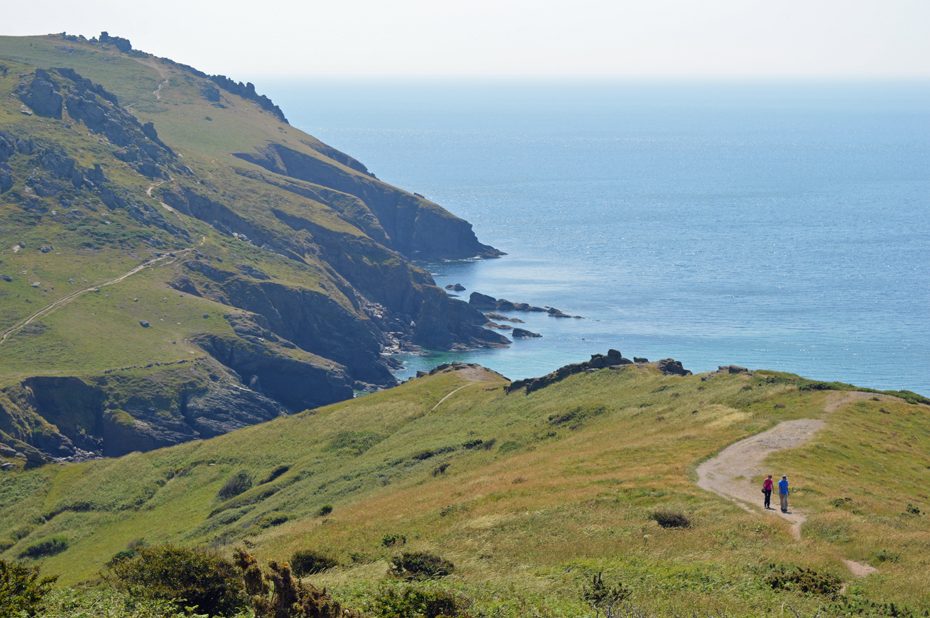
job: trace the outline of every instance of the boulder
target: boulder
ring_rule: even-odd
[[[649,363],[648,358],[642,357],[634,357],[633,359],[634,363],[641,364]]]
[[[467,290],[464,286],[459,283],[454,283],[456,284],[450,284],[445,286],[445,289],[459,292]]]
[[[56,85],[48,71],[41,69],[36,69],[30,81],[21,83],[17,89],[17,93],[21,101],[35,113],[43,117],[62,118],[62,113],[63,96],[57,91]]]
[[[685,376],[692,375],[692,372],[684,368],[681,362],[670,358],[659,360],[656,367],[665,375],[674,375]]]
[[[717,371],[721,373],[738,374],[749,373],[749,370],[747,368],[735,365],[727,365],[723,366],[719,366]]]
[[[139,323],[141,327],[145,328],[149,328],[151,325],[149,321],[145,320],[140,320]]]

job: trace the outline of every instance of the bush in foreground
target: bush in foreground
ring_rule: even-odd
[[[463,615],[468,605],[468,600],[446,590],[413,587],[407,585],[400,587],[383,586],[378,593],[368,604],[366,609],[369,614],[381,618],[401,618],[414,617],[431,618],[454,617]]]
[[[777,565],[769,565],[768,573],[765,578],[766,583],[773,589],[799,592],[807,594],[815,594],[836,597],[839,593],[842,583],[840,579],[832,575],[819,572],[812,569],[795,566]]]
[[[189,618],[189,614],[170,601],[140,598],[108,587],[100,588],[72,588],[53,591],[48,595],[45,609],[37,616],[44,618]]]
[[[450,575],[454,570],[454,564],[434,554],[426,552],[405,552],[401,555],[393,557],[390,572],[394,576],[409,580],[441,578]]]
[[[345,609],[328,595],[325,590],[320,590],[311,585],[303,583],[293,577],[290,567],[286,564],[269,563],[267,572],[263,572],[254,557],[242,548],[235,551],[235,562],[240,571],[245,591],[256,618],[359,618],[356,613]]]
[[[165,545],[139,548],[135,555],[113,562],[104,577],[118,590],[138,598],[172,601],[183,607],[194,607],[198,612],[218,616],[232,616],[245,605],[242,582],[234,565],[211,552]]]
[[[38,568],[0,560],[0,616],[34,615],[42,609],[45,598],[55,580],[54,578],[44,578],[40,577]]]

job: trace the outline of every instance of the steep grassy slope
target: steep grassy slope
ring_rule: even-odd
[[[586,611],[580,597],[581,583],[598,570],[632,588],[634,604],[656,613],[778,615],[789,607],[804,613],[838,602],[821,595],[772,589],[773,564],[803,567],[850,582],[842,598],[862,604],[893,602],[921,611],[930,609],[929,552],[930,407],[884,394],[849,398],[847,393],[817,389],[796,376],[761,371],[749,374],[664,375],[651,365],[628,365],[579,374],[531,393],[507,392],[505,378],[476,367],[443,371],[376,394],[201,441],[119,459],[53,466],[0,476],[0,534],[7,559],[50,537],[65,539],[68,549],[40,561],[44,571],[61,575],[64,585],[93,577],[106,560],[132,544],[168,541],[229,549],[245,543],[263,559],[286,558],[296,549],[313,548],[336,557],[342,566],[313,579],[358,608],[387,580],[388,559],[403,550],[428,550],[455,562],[456,574],[440,583],[473,599],[473,609],[495,615],[576,616]],[[730,443],[789,419],[822,418],[827,426],[809,445],[776,455],[771,471],[792,475],[795,505],[810,516],[799,541],[792,540],[786,521],[745,509],[695,486],[695,466]],[[650,517],[655,510],[680,511],[693,521],[689,529],[662,529]],[[218,490],[242,471],[253,485],[238,495],[221,500]],[[846,558],[872,563],[879,573],[854,580],[842,562]],[[324,505],[333,505],[331,514],[318,516]]]
[[[483,328],[484,316],[464,303],[448,298],[412,260],[498,255],[495,249],[480,244],[468,224],[419,196],[382,183],[360,163],[290,126],[279,108],[247,86],[132,49],[126,40],[110,37],[93,40],[59,35],[44,37],[0,37],[0,437],[0,441],[31,463],[90,452],[120,453],[212,435],[262,419],[347,398],[355,388],[394,383],[384,350],[405,346],[503,345],[508,340]],[[130,391],[160,382],[174,392]],[[72,408],[46,404],[60,399],[84,402]],[[154,375],[147,383],[134,377],[140,369]],[[42,376],[71,377],[71,381],[30,380]]]

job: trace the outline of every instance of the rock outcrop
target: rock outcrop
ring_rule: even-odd
[[[513,328],[511,334],[515,339],[538,338],[542,337],[542,335],[525,329],[519,328]]]
[[[623,357],[619,351],[611,348],[606,355],[598,354],[592,355],[590,360],[580,363],[566,365],[542,377],[524,379],[512,382],[507,388],[508,393],[524,389],[527,394],[545,387],[569,377],[583,372],[606,368],[633,364],[634,361]],[[690,371],[683,368],[681,362],[669,358],[658,361],[655,365],[662,374],[683,376],[692,375]],[[641,364],[647,363],[646,359],[639,358],[634,362]]]
[[[478,241],[469,223],[452,215],[425,199],[390,186],[367,174],[346,166],[335,165],[322,158],[314,157],[281,144],[269,144],[263,151],[255,153],[241,152],[235,154],[239,158],[276,173],[330,188],[357,198],[376,216],[387,237],[386,244],[406,257],[416,259],[459,259],[477,257],[499,257],[501,252]]]
[[[563,318],[580,318],[580,316],[573,316],[553,307],[543,307],[533,306],[526,303],[521,303],[515,302],[505,299],[499,299],[477,292],[471,292],[469,299],[469,304],[477,309],[484,311],[532,312],[539,313],[547,313],[550,317]]]
[[[674,359],[669,358],[663,359],[657,362],[656,366],[663,374],[670,375],[687,376],[692,374],[692,372],[684,368],[681,362]]]
[[[92,378],[66,377],[32,377],[2,391],[0,402],[0,427],[11,448],[19,450],[16,445],[27,445],[37,450],[41,460],[72,458],[76,456],[116,456],[213,436],[276,417],[287,411],[281,404],[257,391],[243,387],[238,377],[217,363],[202,360],[114,372]]]
[[[512,382],[507,388],[508,393],[523,389],[528,394],[574,375],[591,370],[623,365],[632,364],[631,360],[624,358],[618,350],[610,349],[606,355],[598,354],[592,355],[590,360],[580,363],[566,365],[542,377],[524,379]]]

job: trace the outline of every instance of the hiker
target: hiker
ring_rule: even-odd
[[[773,490],[774,484],[773,480],[772,475],[768,475],[766,479],[764,480],[762,488],[762,492],[764,495],[764,509],[771,510],[771,497]]]
[[[784,513],[788,513],[788,507],[789,485],[788,480],[786,475],[783,475],[778,483],[780,500],[781,511]]]

